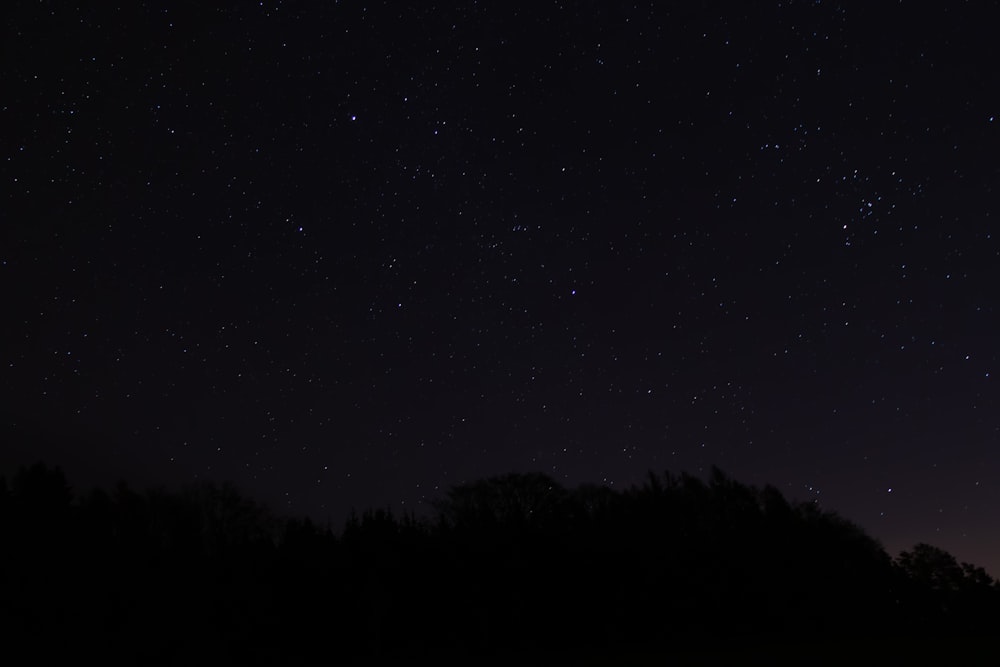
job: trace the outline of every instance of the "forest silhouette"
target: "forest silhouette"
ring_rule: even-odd
[[[545,474],[509,474],[455,486],[435,502],[431,517],[399,516],[378,508],[351,517],[339,533],[306,519],[280,518],[227,485],[199,484],[180,491],[137,491],[122,482],[115,489],[75,493],[60,469],[36,463],[0,481],[3,591],[0,614],[5,656],[30,656],[33,662],[100,660],[102,664],[325,665],[476,660],[476,664],[886,664],[996,664],[990,637],[1000,619],[1000,586],[981,568],[960,562],[941,549],[921,543],[893,558],[859,527],[814,503],[790,502],[776,488],[745,486],[714,468],[705,480],[690,475],[650,474],[644,483],[620,492],[593,484],[567,490]]]

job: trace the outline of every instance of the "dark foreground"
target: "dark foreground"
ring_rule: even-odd
[[[923,543],[893,559],[858,527],[812,504],[789,503],[776,489],[744,486],[715,471],[707,482],[688,476],[651,476],[646,484],[621,493],[597,486],[566,490],[545,475],[511,475],[455,487],[438,503],[436,517],[424,521],[374,510],[352,519],[339,534],[305,520],[278,519],[230,488],[202,485],[178,493],[133,491],[123,484],[111,492],[74,493],[60,471],[39,465],[22,471],[0,486],[2,599],[0,610],[6,656],[38,662],[187,665],[352,665],[408,663],[526,665],[815,665],[998,664],[992,638],[1000,623],[1000,588],[986,572]]]

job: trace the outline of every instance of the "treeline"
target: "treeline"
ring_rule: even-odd
[[[181,492],[136,491],[121,483],[115,490],[75,494],[60,470],[38,464],[0,481],[1,609],[6,655],[29,650],[35,661],[98,658],[105,664],[335,664],[476,656],[525,662],[532,655],[549,664],[598,656],[738,654],[745,648],[846,641],[912,642],[937,638],[944,642],[977,642],[1000,622],[1000,587],[985,571],[924,543],[894,559],[859,527],[813,504],[788,502],[776,488],[744,486],[714,469],[707,481],[688,475],[650,475],[646,483],[620,492],[591,484],[568,490],[543,474],[513,474],[456,486],[436,503],[434,518],[422,519],[376,510],[352,517],[338,534],[307,519],[279,519],[228,486],[198,485]]]

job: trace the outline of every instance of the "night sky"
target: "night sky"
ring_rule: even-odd
[[[793,499],[814,500],[863,526],[893,553],[925,540],[1000,575],[999,255],[1000,109],[996,2],[677,2],[253,3],[96,3],[24,2],[5,4],[0,75],[0,253],[3,471],[39,459],[61,466],[80,489],[124,477],[137,486],[227,480],[278,510],[340,523],[353,506],[419,510],[451,484],[512,471],[544,471],[568,487],[589,481],[625,489],[652,470],[706,474],[713,463],[747,484],[772,483]]]

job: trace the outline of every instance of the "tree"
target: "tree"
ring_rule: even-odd
[[[508,527],[540,524],[560,513],[567,495],[567,491],[551,478],[543,473],[513,473],[452,487],[444,499],[437,502],[435,506],[444,522],[455,527],[474,525],[503,525]]]
[[[918,543],[909,551],[901,552],[897,562],[909,578],[933,591],[942,592],[956,592],[963,587],[965,576],[962,568],[951,554],[941,549],[925,543]]]

